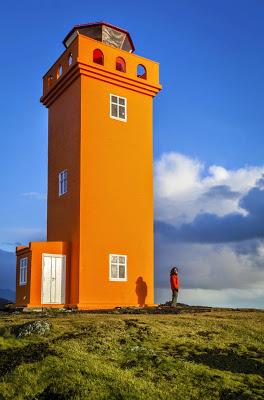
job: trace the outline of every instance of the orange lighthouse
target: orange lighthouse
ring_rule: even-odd
[[[48,197],[47,242],[32,242],[27,246],[17,247],[17,306],[34,307],[63,306],[83,309],[154,304],[153,221],[152,124],[152,99],[160,91],[158,63],[133,54],[134,46],[130,35],[127,31],[103,22],[75,26],[63,41],[66,49],[43,78],[43,95],[40,100],[48,109]]]

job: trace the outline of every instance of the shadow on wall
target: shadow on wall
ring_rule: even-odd
[[[138,305],[140,306],[144,306],[145,304],[146,299],[147,295],[147,285],[145,281],[144,282],[143,277],[138,277],[137,281],[136,282],[136,293],[138,297]]]

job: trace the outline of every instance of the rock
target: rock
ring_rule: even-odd
[[[168,301],[163,304],[159,304],[158,308],[159,307],[170,307],[171,305],[171,301]],[[189,305],[182,303],[177,302],[177,306],[180,307],[190,307]]]
[[[41,336],[45,335],[49,333],[51,329],[51,325],[48,321],[44,321],[38,320],[36,321],[28,322],[22,325],[18,326],[14,328],[14,332],[17,338],[23,338],[32,335],[41,335]]]

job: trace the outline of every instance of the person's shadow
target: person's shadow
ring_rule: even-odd
[[[139,306],[145,306],[145,302],[147,295],[147,285],[145,281],[144,281],[142,277],[138,277],[137,281],[136,282],[136,293],[138,297],[138,302]]]

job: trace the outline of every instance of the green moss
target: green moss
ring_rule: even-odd
[[[52,329],[47,337],[30,336],[22,339],[16,338],[12,334],[14,327],[40,318],[40,315],[14,315],[0,314],[0,400],[67,399],[132,399],[168,399],[188,400],[197,399],[231,400],[262,399],[264,395],[263,362],[264,349],[262,328],[264,320],[264,313],[259,312],[217,311],[208,313],[168,315],[109,315],[57,313],[46,314],[42,317],[52,322]]]

